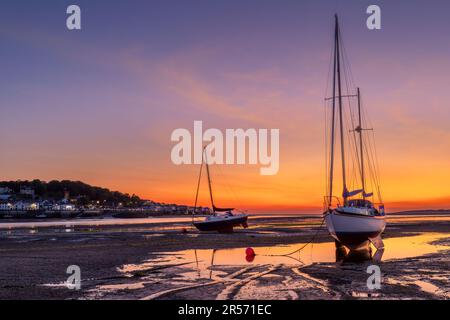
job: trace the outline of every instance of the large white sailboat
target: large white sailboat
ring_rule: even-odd
[[[327,192],[324,205],[324,218],[329,231],[336,241],[336,245],[343,245],[351,249],[367,245],[370,241],[379,249],[384,247],[380,236],[386,227],[384,207],[381,198],[376,160],[373,141],[369,140],[374,136],[369,134],[373,130],[365,127],[366,121],[362,107],[360,91],[358,87],[355,93],[348,85],[348,78],[344,82],[341,78],[349,75],[344,65],[343,50],[338,18],[336,14],[335,19],[334,46],[333,61],[332,97],[326,99],[326,104],[331,103],[331,109],[327,106],[331,125],[327,129]],[[334,192],[335,172],[335,147],[339,142],[340,148],[340,160],[342,167],[342,195],[335,196]],[[356,110],[351,104],[356,99]],[[348,86],[343,89],[343,83]],[[348,92],[343,92],[345,88]]]

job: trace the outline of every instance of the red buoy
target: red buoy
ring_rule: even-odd
[[[245,252],[246,252],[246,256],[250,257],[254,256],[253,257],[256,255],[254,250],[252,250],[254,249],[250,247],[248,248],[247,248]]]

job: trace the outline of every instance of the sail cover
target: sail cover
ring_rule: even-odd
[[[352,191],[348,191],[346,188],[343,193],[343,197],[351,197],[356,195],[362,192],[364,191],[361,189],[356,190]]]
[[[220,212],[231,211],[235,209],[233,208],[220,208],[213,206],[213,211],[216,212]]]

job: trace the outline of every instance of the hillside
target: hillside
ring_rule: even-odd
[[[138,196],[109,190],[110,189],[90,185],[79,181],[64,180],[60,181],[54,180],[47,182],[36,179],[31,181],[0,181],[0,187],[6,187],[11,189],[14,197],[25,197],[27,196],[20,193],[21,189],[28,188],[34,190],[35,198],[42,199],[49,199],[56,200],[64,198],[67,191],[70,198],[75,198],[80,202],[94,202],[98,201],[101,203],[134,203],[136,204],[142,201]]]

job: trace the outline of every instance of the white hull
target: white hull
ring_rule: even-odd
[[[330,213],[327,213],[325,217],[325,221],[330,234],[340,243],[350,248],[358,247],[365,244],[370,240],[378,237],[384,231],[386,224],[384,216],[374,216],[351,214],[341,213],[335,210]]]

